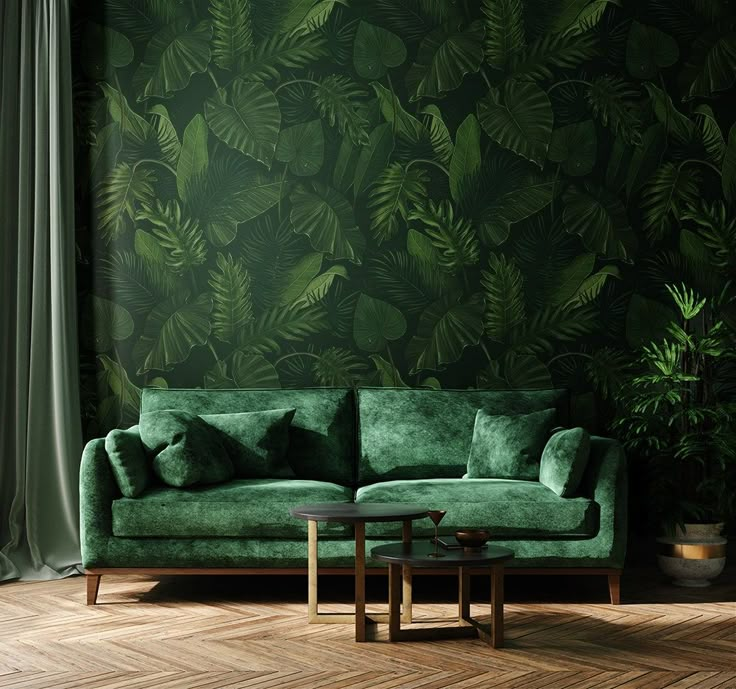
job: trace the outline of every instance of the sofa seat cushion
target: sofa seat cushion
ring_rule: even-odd
[[[305,503],[352,502],[353,493],[350,488],[326,482],[290,479],[239,479],[218,485],[186,488],[157,487],[134,499],[124,497],[113,501],[112,509],[113,535],[120,537],[156,537],[179,538],[210,537],[289,538],[307,537],[307,522],[289,516],[289,509]],[[319,525],[320,536],[349,536],[353,533],[349,525],[330,523]]]
[[[440,534],[450,535],[460,528],[488,528],[492,533],[492,540],[517,537],[548,538],[593,537],[599,528],[599,512],[597,503],[586,498],[562,498],[541,483],[528,481],[496,479],[423,479],[393,481],[369,485],[357,489],[356,503],[380,502],[425,504],[432,509],[446,509],[447,513],[439,527]],[[366,535],[371,538],[388,538],[400,534],[400,526],[394,523],[375,523],[366,525]],[[414,522],[413,537],[431,537],[435,530],[429,519]]]

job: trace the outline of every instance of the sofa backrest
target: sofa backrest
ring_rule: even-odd
[[[362,485],[373,482],[406,479],[437,478],[460,478],[465,472],[471,444],[476,413],[482,407],[495,414],[520,414],[556,407],[558,424],[564,425],[569,421],[568,394],[565,390],[506,391],[480,390],[440,390],[384,388],[363,388],[358,390],[359,435],[358,450],[358,483]]]
[[[298,478],[327,481],[353,486],[355,457],[355,401],[352,389],[327,388],[220,390],[146,388],[142,392],[141,413],[166,409],[179,409],[195,414],[233,413],[285,408],[296,408],[291,428],[288,459]]]

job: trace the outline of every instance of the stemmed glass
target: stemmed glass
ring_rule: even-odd
[[[429,510],[427,515],[435,525],[435,536],[434,540],[435,544],[435,549],[434,553],[429,553],[429,557],[440,558],[445,556],[445,554],[439,552],[439,543],[438,530],[439,524],[447,513],[447,510]]]

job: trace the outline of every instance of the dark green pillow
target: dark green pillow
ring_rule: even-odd
[[[234,468],[220,434],[201,418],[188,412],[177,410],[161,410],[141,414],[139,422],[141,438],[147,451],[153,454],[153,471],[164,483],[176,487],[184,487],[199,484],[212,484],[230,480],[234,474]]]
[[[579,486],[588,461],[590,450],[590,435],[584,428],[560,429],[550,437],[543,451],[540,466],[540,482],[552,490],[561,497],[570,497],[574,495]]]
[[[212,414],[202,415],[202,419],[222,434],[223,443],[227,450],[234,467],[235,476],[242,478],[291,478],[295,475],[287,460],[290,424],[296,410],[292,408],[227,414]]]
[[[502,479],[539,480],[539,464],[542,452],[554,422],[556,413],[555,409],[549,409],[526,414],[507,416],[489,414],[485,409],[479,409],[476,416],[473,438],[468,463],[468,478],[497,478]]]
[[[105,439],[105,449],[108,456],[114,477],[124,497],[134,498],[143,493],[150,483],[152,471],[142,443],[139,431],[140,426],[136,425],[126,430],[116,429],[109,432]]]

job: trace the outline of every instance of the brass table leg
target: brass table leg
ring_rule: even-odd
[[[354,623],[354,613],[319,613],[318,608],[318,522],[314,520],[308,520],[308,624],[343,624]]]

